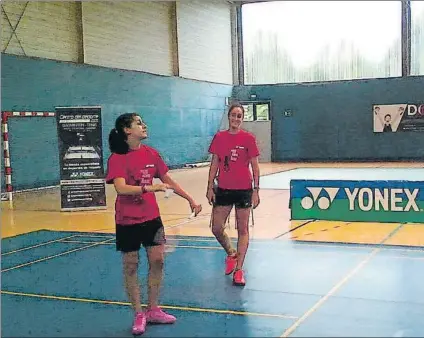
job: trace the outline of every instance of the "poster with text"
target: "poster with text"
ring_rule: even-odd
[[[372,106],[374,126],[374,132],[378,133],[383,132],[383,133],[404,132],[424,132],[424,104],[417,103],[413,104],[406,104],[374,105]]]
[[[67,210],[97,209],[106,207],[102,142],[102,132],[101,107],[56,107],[56,116],[58,136],[61,191],[61,210]]]

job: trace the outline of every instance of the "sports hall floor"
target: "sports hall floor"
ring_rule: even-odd
[[[251,337],[310,336],[335,337],[424,337],[424,294],[422,284],[424,277],[424,224],[398,224],[315,221],[290,222],[289,191],[282,186],[278,175],[273,177],[260,192],[261,204],[254,212],[254,226],[250,228],[252,239],[245,267],[247,284],[244,288],[231,286],[231,277],[223,275],[224,253],[212,237],[209,228],[210,207],[205,197],[208,168],[174,170],[171,175],[203,205],[203,212],[196,219],[187,220],[190,211],[186,202],[175,195],[166,200],[163,195],[157,195],[166,228],[169,248],[166,258],[161,302],[166,310],[178,317],[177,323],[170,326],[149,326],[144,337]],[[122,284],[120,255],[115,251],[113,218],[114,190],[108,186],[108,209],[104,211],[65,213],[58,212],[59,202],[57,189],[15,195],[14,209],[10,210],[7,202],[2,202],[2,248],[1,329],[3,337],[131,337],[132,314]],[[296,175],[298,168],[332,169],[335,176],[341,168],[368,168],[368,174],[379,168],[400,168],[405,171],[424,167],[424,163],[311,164],[294,163],[290,164],[261,164],[262,175],[277,173]],[[145,294],[146,261],[142,259],[141,280]],[[233,213],[230,222],[230,233],[235,236]]]

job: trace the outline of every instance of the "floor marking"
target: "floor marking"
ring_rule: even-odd
[[[417,245],[393,244],[381,244],[377,242],[355,242],[333,241],[313,240],[300,239],[292,241],[298,245],[317,246],[321,245],[328,246],[340,246],[353,248],[356,247],[363,247],[363,248],[367,247],[369,248],[377,246],[382,246],[384,250],[417,251],[424,251],[424,246],[420,245],[416,246]],[[294,237],[290,238],[294,240]],[[283,240],[287,242],[289,240]]]
[[[321,232],[325,232],[332,229],[337,229],[348,225],[352,223],[350,222],[346,222],[346,223],[328,227],[320,230],[318,230],[315,232],[311,232],[303,234],[303,236],[307,236],[315,234]],[[311,221],[306,222],[306,223],[296,227],[290,231],[287,232],[281,235],[274,238],[275,239],[276,239],[297,229],[304,226],[305,225],[309,224]],[[302,240],[298,238],[302,236],[294,236],[290,238],[293,239],[295,239]],[[318,220],[314,220],[312,222],[316,221]]]
[[[358,249],[369,249],[373,246],[378,245],[378,243],[361,243],[353,242],[315,241],[309,241],[299,240],[295,241],[287,240],[281,240],[281,243],[291,243],[286,247],[290,247],[293,245],[297,246],[316,247],[341,248]],[[424,252],[424,247],[420,246],[411,246],[408,248],[400,245],[396,245],[386,244],[383,249],[386,250],[413,251]],[[212,236],[208,237],[212,239],[202,239],[186,237],[180,238],[168,237],[166,241],[176,241],[199,242],[217,242]],[[251,245],[262,244],[268,245],[274,238],[263,239],[259,239],[251,238],[250,241]],[[103,234],[105,235],[95,235],[88,233],[87,235],[81,234],[76,235],[76,237],[103,238],[112,238],[111,235]],[[234,237],[234,243],[236,240]]]
[[[309,309],[288,328],[286,329],[280,337],[287,337],[291,334],[313,313],[334,294],[347,282],[364,266],[383,249],[379,246],[372,250],[372,252],[368,255],[355,267],[342,278],[327,294],[322,297]],[[401,224],[395,229],[379,243],[381,245],[390,238],[402,228],[403,224]]]
[[[167,245],[166,243],[165,247],[171,246],[175,248],[182,248],[197,249],[218,250],[225,250],[220,246],[208,246],[186,245]],[[81,244],[98,243],[102,245],[115,245],[115,243],[105,243],[101,244],[101,242],[82,241],[74,240],[63,240],[62,243],[70,243]],[[274,248],[270,247],[266,248],[255,248],[249,247],[249,251],[262,251],[263,253],[264,249],[266,249],[272,252],[277,251],[279,252],[284,251],[285,248]],[[362,253],[353,252],[350,254],[355,255],[359,255]],[[333,253],[329,253],[327,254],[331,254]]]
[[[93,303],[109,305],[114,305],[131,306],[131,303],[127,302],[118,301],[102,300],[82,298],[71,297],[57,296],[37,294],[29,293],[17,292],[1,290],[1,294],[30,297],[44,299],[56,300],[69,301],[89,303]],[[269,314],[250,312],[239,311],[229,310],[224,310],[204,308],[177,306],[161,305],[161,308],[166,309],[183,310],[187,311],[215,313],[226,314],[238,315],[251,316],[270,317],[288,319],[297,319],[298,317],[290,315],[276,314]],[[142,304],[143,307],[147,306],[146,304]]]
[[[89,244],[100,243],[102,242],[88,241],[71,240],[63,240],[62,243],[66,243],[83,244]],[[101,245],[115,245],[115,243],[107,242],[109,243],[105,243]],[[112,240],[111,238],[110,240]]]
[[[179,241],[200,242],[217,242],[217,240],[213,238],[215,237],[210,236],[209,238],[205,239],[201,239],[189,237],[185,237],[183,236],[178,238],[172,237],[175,235],[170,235],[172,236],[167,237],[167,241]],[[99,235],[94,235],[89,233],[85,235],[83,234],[79,234],[75,236],[78,237],[99,238],[110,238],[113,236],[109,234]],[[258,241],[254,243],[259,243],[262,241],[266,241],[264,240],[256,240]],[[113,237],[115,237],[114,234]],[[236,241],[236,239],[233,240]]]
[[[73,249],[62,253],[46,257],[33,261],[25,263],[12,267],[1,270],[1,273],[7,272],[13,270],[27,266],[40,262],[46,261],[55,258],[75,252],[79,251],[103,244],[105,244],[114,239],[110,239],[100,242],[92,243],[91,245],[87,245],[80,248]]]
[[[310,221],[306,221],[306,222],[299,225],[279,235],[275,237],[274,236],[274,240],[279,238],[296,230],[302,227],[307,225],[308,224],[315,222],[317,220],[308,220]]]
[[[26,247],[19,249],[11,251],[4,253],[1,254],[1,256],[5,256],[11,254],[23,251],[32,249],[43,246],[58,242],[60,242],[67,239],[76,237],[78,235],[71,235],[73,236],[69,236],[53,240],[28,247]]]
[[[298,246],[313,247],[335,248],[339,248],[341,249],[345,248],[350,249],[367,250],[371,249],[377,245],[379,245],[375,243],[371,244],[353,243],[335,242],[330,242],[303,241],[296,243],[292,243]],[[407,248],[399,246],[400,247],[385,244],[381,246],[382,251],[388,251],[409,252],[413,252],[424,253],[424,247],[413,247]]]
[[[202,249],[206,249],[223,250],[223,248],[219,246],[204,246],[184,245],[176,245],[178,246],[172,245],[172,247],[181,248],[185,248]],[[99,243],[100,245],[100,242],[81,241],[73,240],[63,240],[62,243],[73,243],[80,244]],[[101,245],[115,245],[115,243],[105,243]],[[164,245],[167,246],[171,246],[169,245]],[[254,250],[256,249],[252,249],[250,250]]]
[[[165,244],[165,246],[171,246],[174,248],[179,248],[186,249],[184,248],[193,249],[198,249],[217,250],[224,250],[221,246],[215,245],[217,246],[212,246],[190,245],[169,245]],[[62,243],[68,243],[83,244],[98,243],[100,244],[100,242],[81,241],[69,240],[63,240]],[[268,248],[270,247],[266,248],[271,251],[284,251],[285,248]],[[255,248],[249,247],[249,251],[264,251],[264,248]],[[115,245],[115,243],[104,243],[100,245]],[[355,255],[360,253],[351,253]]]
[[[182,248],[197,249],[201,249],[220,250],[225,250],[220,246],[206,246],[186,245],[164,245],[167,247],[171,246],[174,248]],[[102,245],[115,245],[115,243],[105,243],[101,244],[101,242],[94,242],[86,241],[88,242],[80,241],[69,240],[65,240],[61,242],[64,243],[70,243],[83,244],[94,243],[98,243]],[[263,251],[263,249],[249,248],[250,251]]]
[[[179,248],[199,249],[216,250],[223,250],[223,248],[219,246],[207,246],[185,245],[172,245],[172,247]],[[420,260],[424,260],[424,255],[423,257],[417,256],[403,256],[397,255],[399,256],[384,256],[387,257],[397,259],[407,259]],[[63,240],[60,242],[65,243],[85,244],[96,243],[101,243],[99,242],[82,241],[74,240]],[[283,248],[273,248],[269,249],[268,247],[268,250],[273,251],[284,251]],[[263,251],[263,249],[255,248],[251,248],[250,246],[249,251]],[[115,243],[103,243],[105,244],[100,244],[103,245],[115,245]],[[351,253],[352,255],[356,255],[361,253]],[[384,250],[384,247],[380,247],[379,250]],[[340,248],[344,248],[346,247],[340,246]],[[369,248],[363,248],[366,249],[371,249]],[[362,248],[357,248],[360,249],[364,249]],[[328,247],[332,247],[334,246],[330,246]],[[324,248],[324,245],[320,245],[323,246]],[[169,245],[164,245],[167,246]],[[304,245],[307,246],[309,245]]]
[[[115,235],[112,236],[112,234],[102,234],[96,235],[88,233],[86,234],[82,233],[75,236],[78,237],[82,237],[99,238],[113,238],[111,237],[115,238]]]
[[[296,246],[299,247],[319,247],[341,249],[345,248],[359,250],[371,250],[375,246],[379,244],[375,243],[332,242],[312,241],[287,241],[285,240],[280,243],[291,243],[280,248],[283,249],[290,249]],[[55,241],[66,243],[94,244],[99,242],[67,240],[70,238],[86,237],[91,238],[106,238],[112,240],[116,239],[114,235],[103,234],[95,235],[91,233],[84,234],[84,232],[56,240],[39,244],[40,245],[49,244]],[[380,248],[384,251],[415,252],[424,253],[424,247],[420,246],[410,246],[409,248],[405,246],[386,244]],[[170,242],[174,241],[179,242],[183,241],[190,242],[216,242],[216,239],[203,239],[184,237],[181,239],[176,239],[171,237],[166,240]],[[253,245],[262,244],[267,245],[274,239],[257,239],[251,238],[251,244]],[[408,258],[410,257],[396,256],[389,256],[391,257]],[[3,255],[19,251],[18,250],[13,251],[2,254]],[[38,246],[38,245],[32,247],[24,248],[22,249],[29,249]],[[250,248],[248,250],[254,250],[256,249]]]

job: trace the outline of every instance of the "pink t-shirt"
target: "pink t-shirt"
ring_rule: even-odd
[[[114,179],[120,177],[125,179],[126,184],[138,186],[145,185],[151,185],[154,178],[160,178],[168,172],[168,168],[157,151],[146,145],[142,145],[138,150],[131,150],[126,154],[117,154],[113,153],[108,160],[106,179],[106,184],[113,184]],[[154,219],[160,216],[159,209],[154,192],[147,192],[137,195],[117,195],[115,206],[115,220],[117,224],[126,225],[141,223]]]
[[[235,134],[231,134],[228,130],[218,132],[214,137],[209,148],[209,152],[218,156],[219,160],[218,186],[223,189],[252,189],[252,176],[249,165],[251,158],[259,156],[259,150],[256,143],[256,139],[254,135],[246,131],[242,130]]]

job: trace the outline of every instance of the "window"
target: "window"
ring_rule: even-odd
[[[268,121],[269,119],[269,104],[265,104],[256,104],[256,120],[259,121]]]
[[[242,121],[247,121],[249,122],[254,121],[254,108],[253,104],[243,104],[244,110],[244,120]]]
[[[424,75],[424,1],[411,1],[411,75]]]
[[[245,110],[244,119],[242,120],[246,122],[261,121],[269,121],[270,119],[270,103],[268,102],[241,102]]]
[[[401,1],[273,1],[247,4],[242,5],[245,84],[291,83],[389,77],[401,76]]]

